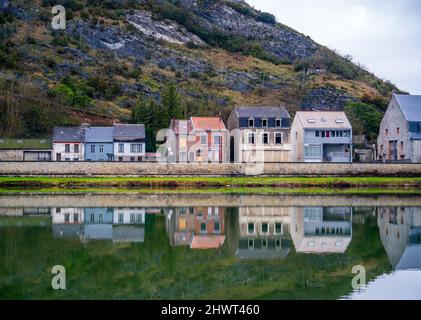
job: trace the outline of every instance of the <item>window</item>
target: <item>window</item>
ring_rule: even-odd
[[[249,128],[255,127],[255,121],[253,117],[250,117],[248,120],[248,127],[251,127]]]
[[[123,223],[124,221],[124,215],[121,213],[119,213],[118,216],[118,221],[119,223]]]
[[[65,222],[69,222],[70,221],[70,217],[69,214],[66,213],[65,216],[65,220],[64,218]]]
[[[181,207],[183,208],[179,208],[179,214],[186,214],[187,210],[188,209]]]
[[[74,146],[74,153],[79,153],[79,146],[80,145],[76,144]]]
[[[269,232],[269,228],[268,223],[264,222],[263,222],[261,226],[261,232],[265,234]]]
[[[118,153],[124,153],[124,144],[120,143],[119,145],[118,143]]]
[[[90,222],[94,222],[95,220],[95,215],[96,214],[92,213],[90,215]]]
[[[202,134],[200,137],[200,144],[205,145],[207,144],[207,136],[206,134]]]
[[[350,137],[350,131],[344,131],[343,134],[344,137]]]
[[[277,234],[281,234],[282,232],[282,224],[280,223],[275,223],[275,233]]]
[[[387,128],[385,131],[386,135],[388,135],[389,131]]]
[[[99,215],[99,220],[98,218],[99,222],[103,222],[103,218],[104,218],[102,213],[100,214]]]
[[[397,131],[397,135],[401,134],[400,133],[400,128],[398,126]]]
[[[137,161],[136,160],[136,158],[134,157],[130,157],[130,161],[133,162]]]
[[[321,135],[323,139],[324,138],[326,137],[326,132],[325,131],[321,131]]]
[[[104,154],[104,145],[99,145],[99,152],[100,154]]]
[[[202,233],[206,233],[207,229],[207,226],[206,222],[201,222],[200,225],[200,232]]]
[[[217,221],[215,221],[214,224],[214,232],[219,232],[220,230],[220,223]]]
[[[130,216],[130,223],[135,223],[135,221],[136,217],[134,213],[131,213]]]
[[[400,145],[401,145],[401,151],[404,151],[404,142],[402,141]]]
[[[269,134],[267,133],[263,133],[262,136],[262,144],[269,144]]]
[[[123,157],[118,157],[118,159],[121,163],[123,161]]]
[[[253,133],[249,133],[248,136],[248,143],[251,144],[255,144],[255,134]]]
[[[320,136],[320,131],[315,131],[315,136],[318,137]]]
[[[331,131],[331,135],[332,137],[336,137],[336,131]]]
[[[208,211],[207,215],[208,213],[208,216],[211,216],[212,214],[212,207],[208,207],[207,209]]]
[[[276,118],[275,123],[276,128],[277,127],[281,127],[281,120],[278,116],[278,118]]]
[[[142,223],[142,215],[140,214],[136,214],[136,222],[138,223]]]
[[[255,232],[255,228],[254,223],[248,223],[248,234],[254,234]]]
[[[75,223],[78,223],[79,221],[79,215],[78,214],[74,214],[73,218]]]
[[[65,144],[65,153],[70,153],[70,144]]]
[[[268,119],[267,118],[263,118],[262,121],[262,127],[268,127]]]
[[[74,161],[79,161],[79,158],[74,158]]]
[[[61,208],[56,208],[56,213],[61,213]]]
[[[131,144],[130,147],[130,152],[133,153],[142,153],[143,151],[142,144]]]
[[[309,146],[305,146],[305,158],[310,159],[320,159],[322,156],[322,149],[321,145],[307,145]]]
[[[194,214],[194,207],[190,207],[189,210],[189,214]]]
[[[219,207],[215,207],[214,209],[214,213],[215,215],[219,215]]]
[[[278,144],[282,144],[282,133],[275,133],[275,143]]]
[[[179,155],[179,161],[182,161],[183,162],[187,161],[187,153],[185,152],[180,152]]]
[[[222,143],[222,137],[219,135],[214,135],[214,144],[221,145]]]
[[[90,149],[91,153],[95,153],[95,148],[96,146],[95,145],[91,145],[91,149],[90,147],[91,151]]]

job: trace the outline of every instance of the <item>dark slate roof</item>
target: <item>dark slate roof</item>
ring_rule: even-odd
[[[85,129],[84,136],[84,142],[98,142],[111,143],[113,142],[113,138],[114,128],[112,127],[90,127]]]
[[[266,117],[269,118],[275,118],[279,116],[279,117],[284,118],[290,118],[290,116],[288,112],[285,108],[280,107],[258,106],[241,106],[235,108],[235,112],[236,112],[239,118],[249,117],[262,118]]]
[[[409,95],[393,94],[396,99],[407,121],[421,122],[421,96],[419,95]]]
[[[80,127],[55,127],[54,129],[53,138],[53,142],[80,142],[82,141],[82,137],[83,131]]]
[[[146,137],[145,132],[145,128],[144,124],[115,124],[114,127],[113,138],[117,141],[129,141],[144,140]]]

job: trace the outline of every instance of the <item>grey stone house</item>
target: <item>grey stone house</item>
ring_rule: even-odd
[[[393,94],[392,99],[381,123],[378,139],[378,160],[383,161],[400,161],[421,162],[421,96]]]
[[[347,117],[344,112],[318,111],[320,112],[300,111],[296,113],[292,126],[291,133],[291,162],[330,162],[345,163],[352,162],[352,127]]]
[[[282,107],[275,107],[243,106],[241,107],[236,107],[231,113],[227,123],[227,127],[230,132],[230,157],[231,162],[288,162],[290,158],[290,138],[291,120],[288,111]]]

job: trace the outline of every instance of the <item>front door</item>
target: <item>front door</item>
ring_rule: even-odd
[[[389,144],[389,160],[393,161],[397,161],[398,160],[397,157],[398,150],[397,149],[397,141],[390,141]]]
[[[56,161],[61,161],[61,153],[57,153],[56,156]]]

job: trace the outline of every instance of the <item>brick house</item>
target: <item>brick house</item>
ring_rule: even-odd
[[[171,120],[170,129],[171,135],[167,141],[167,147],[169,155],[177,162],[189,162],[193,163],[210,162],[220,163],[228,161],[228,149],[227,139],[228,133],[222,120],[218,117],[192,117],[188,120]]]
[[[378,137],[378,160],[385,161],[400,161],[421,162],[421,96],[393,94],[391,101],[382,121],[380,127],[380,131]]]

